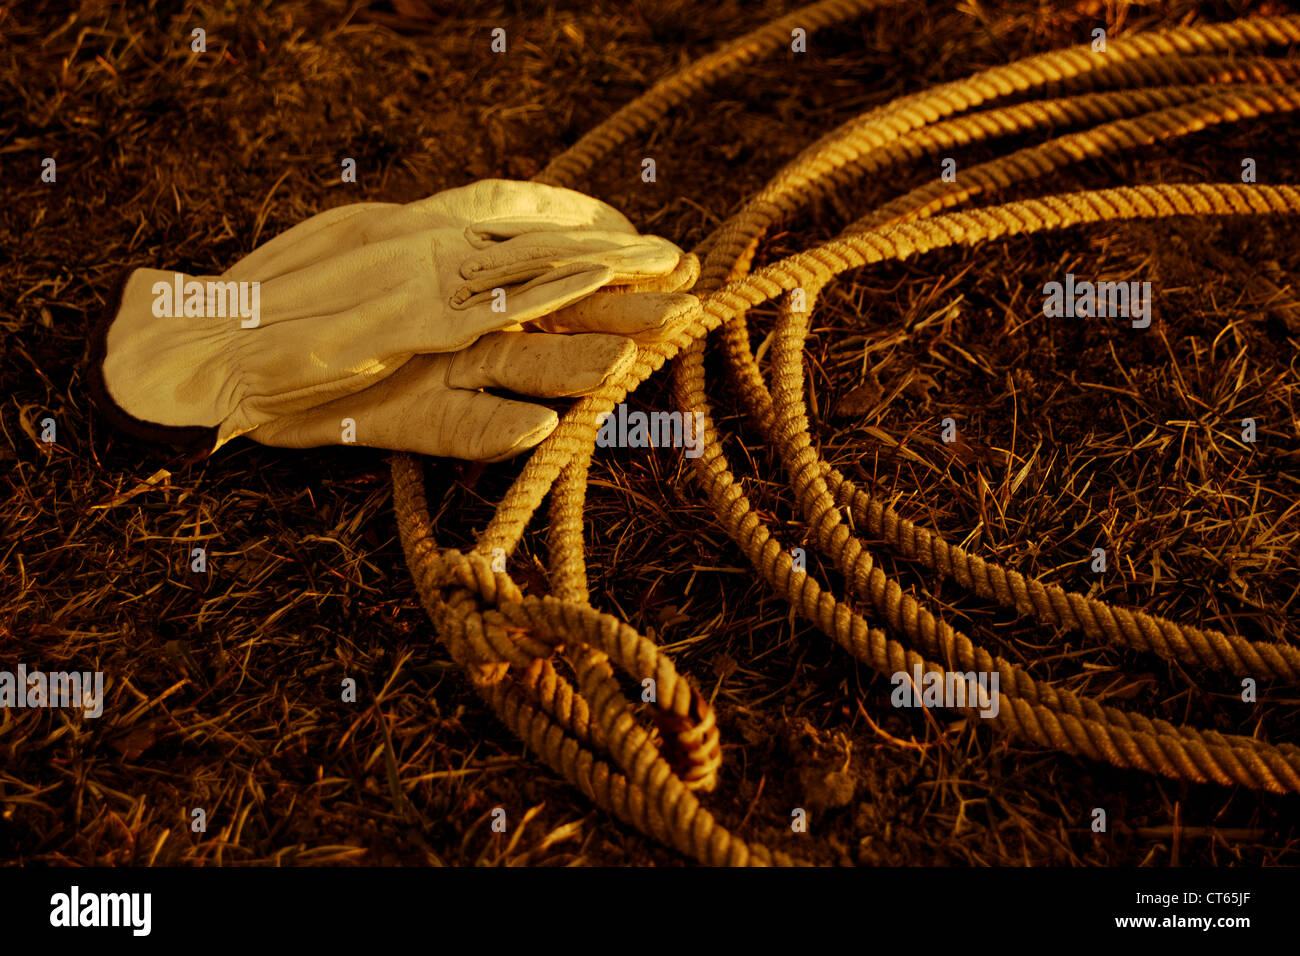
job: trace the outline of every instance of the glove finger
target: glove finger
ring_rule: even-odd
[[[667,275],[659,277],[651,277],[627,283],[626,289],[638,292],[673,293],[684,293],[690,291],[698,280],[700,273],[700,261],[695,253],[685,253],[681,258],[675,269]]]
[[[605,231],[571,231],[526,234],[495,244],[471,254],[462,261],[461,273],[470,289],[475,292],[496,286],[505,286],[534,278],[549,269],[581,263],[611,268],[614,273],[614,282],[625,283],[672,273],[683,254],[675,245],[659,237],[630,235]]]
[[[635,233],[635,227],[617,210],[602,201],[573,190],[527,181],[487,179],[437,193],[408,205],[424,214],[467,223],[486,223],[503,235],[516,235],[526,231],[546,231],[562,228],[600,229]]]
[[[377,448],[484,462],[508,459],[541,442],[558,425],[558,414],[544,406],[506,399],[488,393],[449,388],[446,383],[450,356],[414,356],[398,372],[371,388],[292,415],[278,418],[247,433],[247,437],[273,447],[302,448],[352,443]]]
[[[699,300],[691,294],[629,291],[598,291],[532,323],[531,327],[541,331],[558,333],[597,332],[630,337],[639,342],[661,341],[678,324],[702,316]]]
[[[465,237],[474,248],[484,249],[498,243],[529,234],[552,233],[565,229],[596,231],[592,227],[560,222],[554,218],[507,218],[475,222],[465,230]],[[636,236],[637,232],[630,222],[625,222],[625,228],[618,228],[618,223],[603,223],[599,225],[600,231]]]
[[[501,388],[523,395],[546,398],[558,398],[586,394],[596,390],[604,380],[625,370],[635,359],[637,348],[628,338],[615,335],[558,335],[536,332],[504,332],[485,336],[469,347],[451,356],[447,384],[457,389]]]
[[[463,323],[463,341],[450,348],[439,347],[437,351],[448,351],[468,345],[482,335],[541,318],[608,285],[613,273],[609,268],[583,264],[576,264],[548,271],[520,287],[512,288],[500,287],[501,294],[492,289],[473,294],[462,288],[451,299],[452,307],[470,312]],[[439,334],[446,337],[446,330],[440,330]]]

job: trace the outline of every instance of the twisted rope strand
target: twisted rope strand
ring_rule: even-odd
[[[1236,635],[1179,626],[1160,617],[1113,608],[1105,602],[1066,592],[971,556],[938,536],[899,517],[890,507],[874,502],[818,456],[813,459],[840,500],[819,503],[817,515],[807,514],[811,523],[827,515],[839,517],[835,507],[849,504],[856,519],[905,557],[914,558],[984,597],[1093,638],[1154,652],[1168,659],[1194,660],[1203,666],[1230,670],[1241,676],[1269,676],[1295,683],[1300,677],[1300,650],[1275,643],[1249,641]],[[912,220],[983,188],[992,189],[1048,172],[1068,162],[1197,130],[1209,122],[1231,121],[1273,110],[1291,110],[1300,107],[1300,91],[1285,86],[1279,90],[1249,89],[1218,94],[1208,101],[1107,124],[1095,130],[1059,138],[965,171],[960,191],[942,182],[928,184],[860,219],[846,231],[867,231],[874,222]],[[730,356],[742,366],[736,380],[766,438],[776,440],[771,421],[773,405],[745,343],[736,343],[743,318],[729,327]],[[972,130],[987,131],[998,126],[970,123],[993,114],[985,113],[932,128],[931,143],[945,145]],[[1089,99],[1088,106],[1107,111],[1141,104],[1141,100],[1121,94]],[[1056,115],[1049,107],[1041,117],[1022,106],[996,112],[1011,120],[1037,124]],[[1157,102],[1193,95],[1197,90],[1157,91]],[[821,287],[805,287],[805,296],[814,297]],[[960,124],[968,129],[950,132],[943,127]]]
[[[1186,740],[1250,750],[1269,746],[1261,741],[1239,736],[1205,735],[1193,727],[1179,727],[1102,705],[1089,698],[1032,679],[1025,670],[989,653],[932,613],[873,565],[871,553],[843,520],[821,473],[822,460],[813,452],[803,391],[802,355],[811,304],[802,312],[791,309],[787,298],[782,307],[772,354],[773,400],[779,413],[771,439],[783,460],[814,544],[837,566],[854,592],[869,599],[891,626],[918,641],[923,650],[939,656],[950,671],[998,673],[1000,693],[1041,703],[1049,708],[1129,730],[1182,737]]]

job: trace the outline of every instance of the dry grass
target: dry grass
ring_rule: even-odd
[[[8,196],[0,211],[1,267],[0,668],[102,669],[110,687],[98,722],[59,711],[9,710],[0,719],[0,860],[74,864],[680,864],[678,856],[595,811],[483,712],[415,604],[392,520],[385,455],[360,449],[284,452],[238,441],[196,464],[116,435],[89,407],[84,384],[85,336],[120,270],[143,265],[212,273],[313,212],[359,200],[408,200],[485,176],[523,178],[654,79],[790,5],[650,3],[503,7],[429,2],[275,4],[273,13],[238,5],[81,7],[36,1],[0,19],[0,136]],[[807,356],[816,434],[826,457],[910,516],[1009,566],[1110,600],[1261,639],[1296,640],[1299,228],[1281,220],[1142,223],[945,252],[848,276],[823,297]],[[716,704],[727,751],[721,787],[708,803],[737,832],[827,862],[910,864],[1296,864],[1295,798],[1186,785],[1021,747],[941,714],[892,710],[888,682],[857,665],[759,584],[700,499],[679,453],[616,450],[598,455],[588,513],[594,601],[658,640]],[[867,106],[1025,54],[1080,42],[1108,4],[923,3],[816,37],[806,58],[778,57],[669,118],[653,137],[599,170],[589,190],[625,210],[642,227],[691,246],[812,138]],[[1045,632],[881,552],[884,568],[976,639],[1039,676],[1167,719],[1282,740],[1297,738],[1295,690],[1263,686],[1260,707],[1241,706],[1234,680]],[[1240,154],[1258,158],[1262,182],[1300,182],[1292,116],[1215,131],[1055,176],[1046,189],[1231,178]],[[1158,294],[1152,333],[1038,316],[1042,283],[1065,272],[1150,279]],[[441,541],[462,546],[487,520],[516,467],[430,463]],[[775,458],[745,430],[727,446],[751,496],[796,544],[802,531]],[[934,174],[918,168],[778,235],[766,255],[782,255]],[[1279,4],[1169,1],[1121,9],[1124,29],[1269,11]],[[520,581],[545,587],[545,549],[536,528],[511,566]],[[967,436],[957,456],[929,436],[948,414]],[[630,399],[638,408],[667,408],[665,375]],[[1086,568],[1096,542],[1117,557],[1102,584]],[[1260,421],[1260,442],[1248,448],[1231,437],[1246,414]],[[814,809],[812,835],[789,833],[790,807]],[[492,26],[510,31],[507,57],[486,52]],[[1089,832],[1090,809],[1102,805],[1113,823],[1108,835]],[[358,159],[359,185],[337,182],[341,157]],[[362,704],[339,701],[342,678],[357,678]],[[656,156],[658,185],[638,180],[642,155]],[[43,156],[58,159],[57,186],[38,182]],[[191,574],[188,554],[206,546],[210,572]],[[190,53],[191,27],[207,29],[209,53]],[[44,416],[57,420],[57,445],[36,440]],[[514,824],[504,838],[488,826],[499,805]],[[207,833],[188,828],[192,808],[207,810]],[[719,386],[725,428],[742,428]],[[758,312],[751,330],[765,336],[771,314]]]

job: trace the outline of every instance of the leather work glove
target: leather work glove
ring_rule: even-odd
[[[564,335],[522,332],[499,332],[486,335],[467,348],[453,353],[415,355],[394,373],[361,392],[264,424],[246,436],[266,445],[302,448],[338,443],[344,421],[350,424],[355,443],[379,448],[486,462],[506,460],[543,441],[558,425],[559,415],[548,406],[504,398],[480,389],[495,388],[542,399],[568,398],[595,390],[605,378],[621,371],[635,358],[636,346],[627,338],[609,335]]]
[[[577,192],[526,182],[485,180],[407,204],[359,203],[317,214],[261,246],[217,278],[140,268],[131,274],[99,349],[103,359],[94,367],[107,401],[141,431],[215,429],[215,448],[239,434],[286,448],[355,441],[360,444],[482,460],[506,458],[542,440],[558,420],[550,409],[475,392],[487,385],[541,398],[583,394],[632,360],[634,339],[651,340],[699,310],[698,299],[677,291],[694,284],[699,262],[664,239],[642,235],[614,208]],[[495,338],[490,348],[456,359],[450,357],[495,332],[529,329],[593,334],[560,336],[534,332]],[[345,439],[339,422],[348,417],[356,423],[355,439]],[[500,435],[471,435],[475,428],[497,429]]]

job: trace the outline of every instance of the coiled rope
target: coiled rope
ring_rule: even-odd
[[[813,445],[803,391],[802,355],[812,309],[824,286],[846,271],[957,245],[1118,220],[1195,215],[1256,215],[1300,212],[1300,189],[1284,185],[1184,184],[1114,188],[949,212],[972,198],[1038,178],[1069,163],[1175,138],[1207,127],[1300,108],[1299,63],[1252,52],[1300,42],[1300,17],[1285,16],[1175,29],[1112,40],[1105,55],[1080,47],[1038,55],[895,100],[849,121],[805,149],[695,250],[704,260],[696,291],[704,314],[664,343],[642,348],[632,368],[571,408],[553,434],[534,451],[470,554],[436,546],[419,461],[401,453],[393,458],[394,499],[400,534],[417,591],[441,638],[485,701],[527,745],[596,804],[653,837],[708,865],[791,864],[798,860],[727,832],[695,795],[714,788],[721,757],[718,729],[710,706],[653,643],[618,619],[590,607],[581,521],[599,417],[671,360],[675,400],[682,411],[703,413],[703,451],[692,468],[718,519],[763,579],[840,647],[878,672],[997,672],[1003,707],[987,721],[995,730],[1043,747],[1182,780],[1300,793],[1300,748],[1144,717],[1032,678],[1023,668],[985,651],[877,568],[867,537],[1004,607],[1086,637],[1237,675],[1300,683],[1300,652],[1294,647],[1186,625],[1063,590],[987,561],[897,514],[820,458]],[[892,638],[801,569],[748,501],[728,464],[706,391],[702,347],[717,330],[729,373],[752,424],[779,455],[812,541],[852,593],[913,647]],[[888,0],[824,0],[770,23],[652,87],[551,162],[536,181],[572,187],[614,149],[649,129],[674,107],[789,42],[794,27],[811,32],[888,5]],[[814,202],[888,167],[992,138],[1069,127],[1081,128],[963,171],[961,184],[932,182],[864,215],[835,239],[750,272],[761,237]],[[510,575],[491,566],[494,549],[512,552],[549,491],[551,595],[525,595]],[[745,317],[751,307],[780,299],[767,383],[751,351]],[[614,670],[655,691],[644,726]],[[1031,91],[1047,97],[960,116],[978,106]],[[788,292],[803,290],[803,310]],[[974,716],[979,703],[954,709]]]

